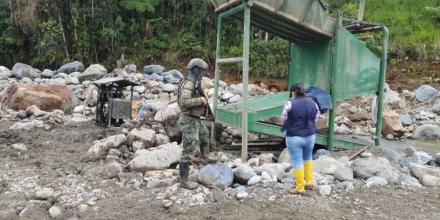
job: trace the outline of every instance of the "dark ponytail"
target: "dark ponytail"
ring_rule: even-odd
[[[293,85],[290,88],[290,93],[295,92],[297,97],[301,97],[306,96],[305,90],[301,84],[297,83]]]

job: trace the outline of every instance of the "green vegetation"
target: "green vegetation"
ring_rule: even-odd
[[[191,57],[200,57],[213,62],[215,55],[216,29],[213,8],[206,0],[67,0],[63,1],[53,0],[0,0],[0,65],[12,66],[16,62],[28,63],[39,68],[58,68],[61,64],[73,60],[81,60],[86,64],[101,63],[110,68],[117,68],[116,61],[124,55],[126,63],[135,63],[139,65],[158,63],[170,68],[182,68]],[[400,57],[431,58],[440,56],[440,2],[436,0],[366,0],[365,20],[384,23],[390,28],[391,35],[390,50],[396,60]],[[255,76],[283,77],[287,74],[288,56],[288,42],[273,36],[266,37],[264,31],[253,29],[250,59],[251,74]],[[223,42],[223,56],[241,56],[242,26],[241,22],[227,21]],[[352,18],[357,16],[358,0],[327,0],[332,13],[342,8],[345,15]],[[224,72],[239,72],[241,67],[237,65],[226,68]],[[375,38],[366,40],[368,45],[378,45]],[[373,46],[373,50],[378,50],[377,46]]]

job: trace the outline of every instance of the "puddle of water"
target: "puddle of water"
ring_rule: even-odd
[[[427,152],[428,153],[432,154],[439,153],[440,151],[440,141],[430,141],[414,140],[410,139],[402,141],[390,141],[382,138],[381,142],[381,146],[385,148],[390,148],[400,152],[404,151],[407,147],[411,147],[412,146],[418,150]]]

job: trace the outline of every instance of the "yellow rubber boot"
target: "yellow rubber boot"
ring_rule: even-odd
[[[313,188],[313,161],[309,161],[304,163],[305,177],[305,189],[310,190]]]
[[[296,183],[295,188],[292,188],[292,189],[288,191],[293,194],[303,194],[305,192],[304,175],[304,169],[298,169],[293,171],[295,177],[295,181]]]

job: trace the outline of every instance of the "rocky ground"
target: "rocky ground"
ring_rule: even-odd
[[[0,68],[1,109],[0,114],[0,163],[4,168],[0,170],[0,219],[227,219],[298,219],[311,218],[338,219],[412,219],[416,218],[437,219],[440,214],[440,154],[431,154],[418,150],[416,145],[398,153],[386,146],[370,148],[356,158],[349,160],[356,150],[336,152],[332,156],[327,150],[317,150],[314,155],[315,173],[315,187],[310,196],[293,196],[286,192],[296,182],[290,172],[291,166],[288,152],[252,152],[248,161],[241,161],[237,152],[214,151],[211,156],[217,158],[218,163],[205,166],[193,164],[190,178],[202,184],[197,190],[191,191],[179,188],[177,163],[181,155],[180,134],[177,122],[180,110],[174,101],[177,86],[183,75],[176,70],[166,71],[162,66],[145,66],[142,73],[138,73],[134,64],[115,70],[109,74],[103,66],[96,64],[85,69],[81,63],[75,62],[63,66],[57,71],[46,70],[42,72],[24,64],[17,64],[11,71],[4,67]],[[436,141],[440,139],[439,97],[437,89],[428,85],[422,85],[417,90],[397,92],[387,87],[385,91],[384,136],[391,140],[419,139]],[[94,102],[96,95],[90,81],[108,75],[124,77],[140,83],[134,95],[143,101],[135,122],[125,123],[121,128],[101,128],[94,124]],[[372,96],[337,104],[337,133],[358,135],[367,138],[374,134]],[[232,103],[240,100],[241,85],[221,82],[221,103]],[[220,143],[228,144],[241,139],[239,130],[219,125],[216,137]],[[276,92],[275,88],[260,83],[250,86],[251,97]],[[203,85],[207,94],[212,97],[212,79],[204,78]],[[260,140],[268,137],[251,133],[250,140]],[[321,119],[326,120],[325,114]]]

